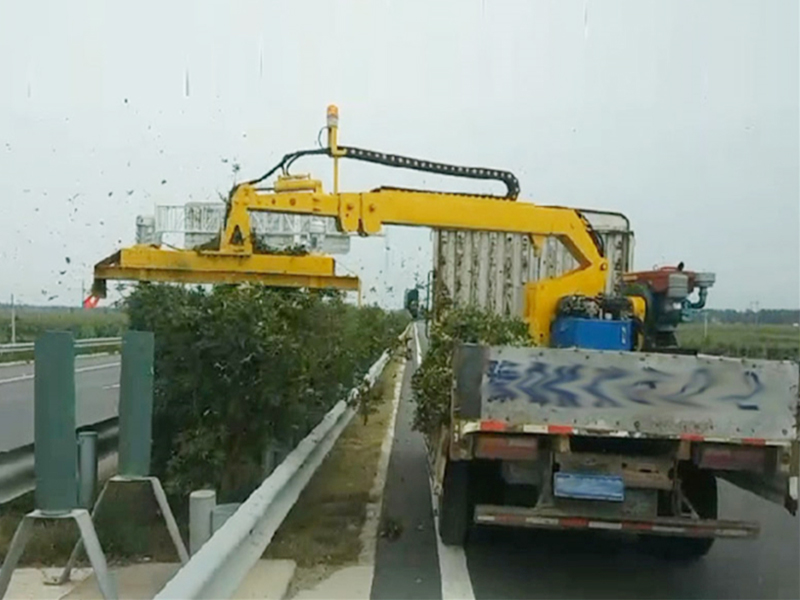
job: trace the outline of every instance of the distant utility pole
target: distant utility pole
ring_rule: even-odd
[[[15,306],[15,298],[13,292],[11,295],[11,343],[14,344],[16,343],[16,339]]]
[[[704,334],[703,338],[706,342],[708,338],[708,312],[704,310]]]
[[[760,304],[758,301],[752,301],[749,305],[754,314],[754,323],[757,329],[759,324],[759,320]]]

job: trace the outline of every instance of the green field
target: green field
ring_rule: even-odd
[[[729,356],[743,356],[756,358],[800,360],[800,328],[789,325],[770,325],[709,323],[706,336],[703,323],[685,323],[678,326],[678,337],[681,347],[696,348],[705,353]]]
[[[34,341],[39,334],[49,330],[71,331],[76,339],[107,337],[119,337],[127,328],[127,316],[119,310],[101,308],[87,309],[68,307],[48,308],[23,306],[16,308],[16,339],[17,343]],[[0,343],[11,343],[11,310],[9,306],[0,307]]]

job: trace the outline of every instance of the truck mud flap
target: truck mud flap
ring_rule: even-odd
[[[757,537],[760,531],[759,525],[753,522],[720,520],[704,520],[700,521],[686,518],[660,517],[646,519],[638,518],[634,519],[604,518],[575,515],[567,515],[535,509],[509,506],[476,505],[474,519],[475,524],[520,527],[569,530],[595,530],[616,531],[632,534],[660,535],[678,537],[751,539]]]

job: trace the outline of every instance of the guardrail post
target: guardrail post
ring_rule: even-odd
[[[291,443],[279,441],[276,439],[271,439],[266,445],[263,460],[263,478],[265,479],[272,474],[294,447]]]
[[[234,513],[241,507],[242,503],[229,503],[218,505],[213,509],[211,516],[211,531],[212,535],[221,528]]]
[[[212,535],[212,514],[216,506],[216,494],[215,490],[197,490],[190,493],[189,504],[189,534],[190,552],[193,556]]]
[[[119,472],[121,476],[134,477],[145,477],[149,475],[151,454],[153,395],[154,334],[150,332],[129,331],[123,336],[121,356],[120,392],[119,409]]]
[[[97,483],[98,471],[98,456],[97,451],[98,433],[94,431],[84,431],[78,433],[78,460],[79,464],[78,475],[79,484],[78,499],[79,506],[87,509],[91,508]]]
[[[48,513],[67,512],[77,507],[77,458],[75,446],[76,441],[74,351],[72,334],[68,332],[48,332],[37,338],[34,349],[35,363],[34,390],[34,410],[35,502],[36,508]]]

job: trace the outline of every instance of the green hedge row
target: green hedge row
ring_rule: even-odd
[[[222,502],[243,500],[261,480],[264,451],[268,444],[293,445],[315,426],[323,415],[355,385],[384,349],[392,345],[407,323],[407,316],[373,307],[358,308],[344,302],[339,293],[247,286],[219,286],[209,289],[164,285],[140,284],[125,302],[131,329],[153,331],[156,338],[153,471],[162,478],[170,493],[183,495],[206,485],[216,489]]]
[[[428,435],[434,434],[440,426],[449,422],[451,392],[453,379],[452,359],[455,348],[460,343],[478,343],[490,345],[532,346],[527,324],[520,317],[500,316],[476,307],[454,308],[448,304],[438,315],[438,320],[431,321],[428,350],[419,368],[411,379],[415,402],[414,428]]]

